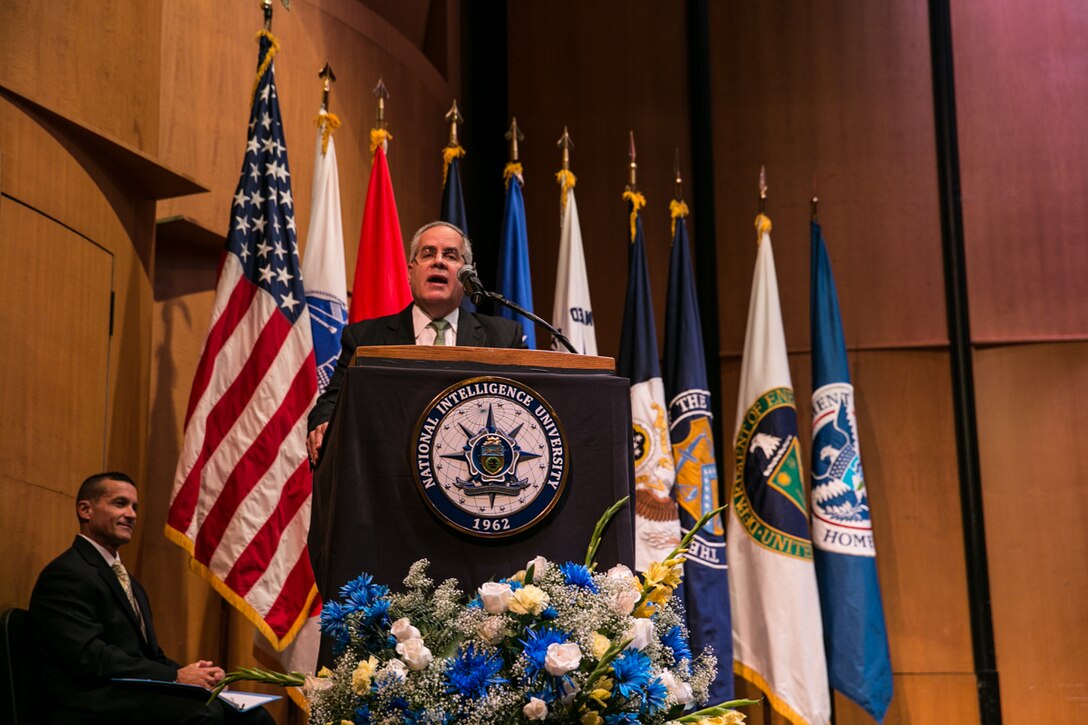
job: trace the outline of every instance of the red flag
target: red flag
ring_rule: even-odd
[[[383,130],[372,130],[373,165],[364,210],[349,313],[349,323],[399,312],[409,304],[412,298],[408,283],[407,265],[393,190],[384,147],[388,134]]]
[[[231,213],[231,226],[219,275],[209,333],[194,377],[165,535],[190,553],[190,566],[207,579],[219,593],[249,618],[278,650],[289,644],[306,620],[318,595],[306,545],[310,514],[312,483],[305,443],[307,415],[317,395],[316,370],[309,317],[299,268],[289,168],[271,61],[277,45],[269,32],[261,31],[261,75],[254,94],[247,148]]]

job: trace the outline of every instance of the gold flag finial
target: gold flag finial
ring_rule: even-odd
[[[674,165],[675,187],[675,199],[682,201],[683,197],[682,186],[683,181],[682,178],[680,166],[680,152],[678,146],[675,150]]]
[[[564,126],[563,133],[556,146],[562,149],[562,169],[565,171],[569,171],[570,167],[570,151],[574,146],[566,126]]]
[[[759,180],[759,213],[762,214],[765,212],[765,205],[767,196],[768,188],[766,177],[765,165],[761,165]]]
[[[454,99],[450,110],[446,113],[444,118],[450,125],[449,147],[459,147],[458,129],[458,125],[464,123],[464,119],[459,112],[456,99]]]
[[[327,111],[329,107],[328,103],[332,83],[336,81],[335,75],[327,60],[323,67],[319,72],[319,76],[322,80],[323,84],[322,88],[323,90],[322,94],[321,109]]]
[[[376,116],[376,128],[380,129],[384,129],[386,124],[385,119],[385,102],[390,96],[381,76],[378,81],[372,92],[378,98]]]
[[[504,136],[509,142],[509,161],[511,164],[519,162],[518,142],[524,139],[524,135],[520,130],[517,124],[516,117],[512,117],[512,122],[509,129]]]
[[[632,192],[637,192],[637,173],[636,150],[633,130],[629,132],[629,169],[628,182],[627,189]]]

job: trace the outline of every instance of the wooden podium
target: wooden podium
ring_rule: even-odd
[[[341,586],[364,571],[396,591],[415,560],[430,559],[430,576],[437,582],[453,576],[467,594],[486,581],[510,576],[539,554],[557,562],[582,561],[594,524],[607,507],[630,493],[633,482],[629,382],[614,375],[612,359],[546,351],[409,345],[359,348],[344,380],[325,439],[325,448],[315,472],[309,550],[318,587],[324,599],[335,599]],[[602,567],[623,563],[634,566],[633,509],[629,508],[614,519],[597,554]],[[507,500],[512,512],[523,498],[533,501],[509,516],[503,516]],[[487,395],[485,391],[514,391],[509,399]],[[450,491],[449,502],[438,496],[439,488]],[[508,494],[503,487],[522,488],[522,494]]]

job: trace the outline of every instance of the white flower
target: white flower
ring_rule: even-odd
[[[550,563],[544,556],[537,556],[532,561],[527,562],[526,569],[527,571],[529,567],[533,567],[534,571],[534,580],[540,577],[547,569],[550,565]]]
[[[513,594],[509,584],[493,582],[488,582],[479,587],[478,591],[485,609],[488,613],[495,614],[500,614],[506,611],[509,600]]]
[[[687,705],[693,699],[693,692],[690,684],[677,680],[671,671],[665,670],[658,676],[661,682],[675,699],[678,705]]]
[[[477,635],[483,640],[493,645],[499,644],[502,640],[505,633],[505,624],[502,617],[496,616],[492,616],[484,620],[477,629]]]
[[[632,571],[626,566],[622,564],[618,564],[610,568],[606,573],[606,577],[610,579],[624,580],[625,581],[634,578]]]
[[[401,618],[392,623],[391,629],[391,634],[395,637],[398,642],[403,642],[410,639],[420,637],[420,632],[416,627],[412,626],[408,618]]]
[[[564,678],[561,682],[560,687],[560,702],[564,705],[570,705],[579,691],[578,687],[574,685],[572,680]]]
[[[628,649],[644,650],[649,644],[653,635],[653,622],[649,619],[635,619],[629,628],[624,638],[631,640]]]
[[[307,674],[305,677],[305,682],[302,688],[303,695],[309,700],[312,700],[315,694],[328,690],[335,684],[335,680],[330,677],[317,677]]]
[[[573,643],[560,644],[552,643],[547,648],[545,660],[545,668],[550,675],[559,676],[577,668],[581,662],[582,653],[577,644]]]
[[[549,711],[547,705],[543,700],[532,696],[529,703],[524,706],[523,711],[524,715],[530,720],[545,720]]]
[[[426,668],[433,660],[433,656],[431,652],[425,645],[423,640],[417,637],[401,642],[396,645],[396,651],[403,659],[408,668],[414,671],[418,671]]]
[[[632,588],[628,588],[617,592],[614,592],[610,601],[610,608],[618,614],[626,616],[632,612],[641,595],[639,591]]]
[[[387,662],[383,668],[379,672],[378,679],[384,681],[396,680],[402,682],[407,678],[407,667],[401,660],[394,658]]]

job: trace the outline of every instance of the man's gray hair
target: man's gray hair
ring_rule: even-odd
[[[417,230],[411,240],[408,252],[408,261],[410,262],[415,258],[418,251],[421,236],[427,231],[436,227],[446,227],[456,232],[461,237],[463,245],[463,255],[466,265],[471,265],[473,260],[472,247],[469,239],[460,228],[453,224],[445,221],[434,221],[424,225]]]

